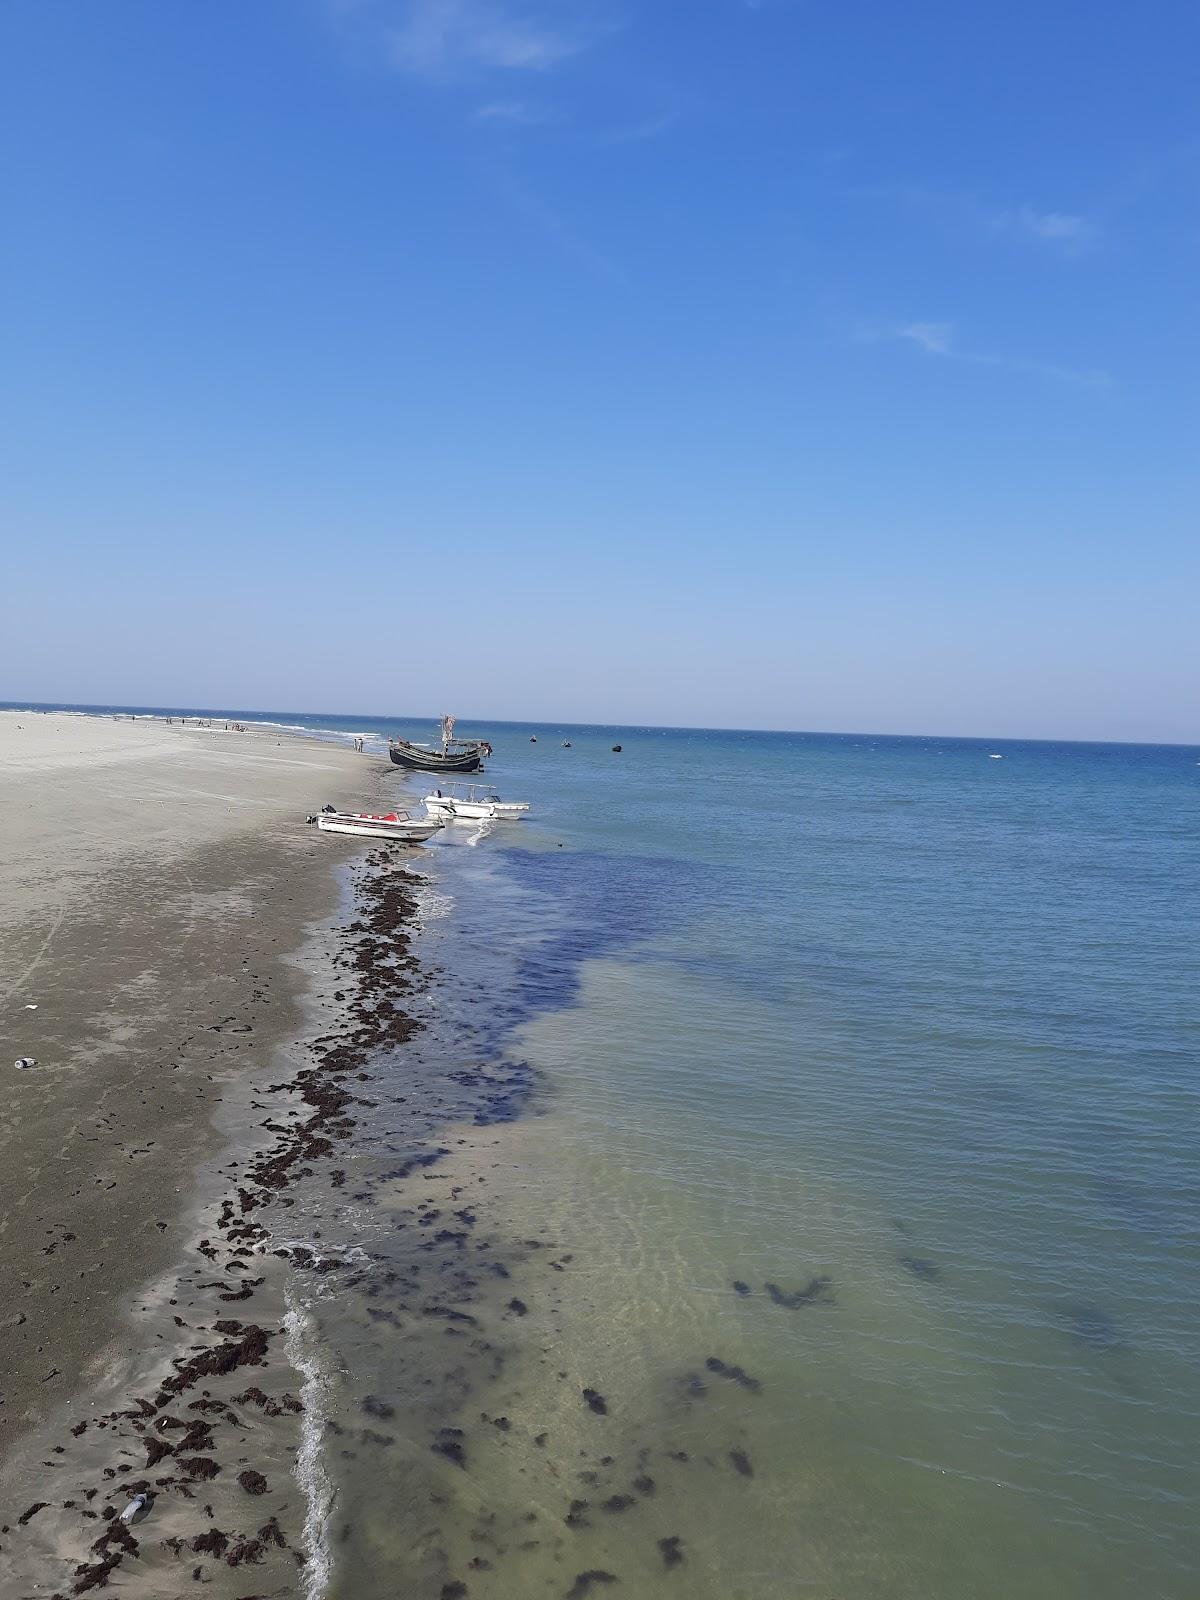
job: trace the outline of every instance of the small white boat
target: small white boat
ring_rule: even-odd
[[[482,786],[453,784],[426,796],[423,802],[430,816],[453,820],[487,821],[496,820],[517,820],[531,808],[527,803],[504,802],[492,791]]]
[[[317,827],[321,831],[393,840],[408,843],[424,842],[446,825],[440,816],[414,817],[407,811],[397,810],[386,814],[348,813],[333,811],[319,813],[316,818]]]

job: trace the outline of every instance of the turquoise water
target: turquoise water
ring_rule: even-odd
[[[505,797],[531,801],[530,821],[481,836],[465,830],[422,853],[429,911],[418,952],[436,975],[414,1059],[383,1065],[405,1096],[363,1131],[359,1170],[376,1174],[372,1206],[333,1217],[314,1192],[310,1221],[362,1240],[380,1269],[438,1271],[476,1321],[461,1349],[405,1314],[380,1327],[381,1280],[313,1295],[311,1310],[337,1367],[342,1421],[380,1394],[402,1445],[342,1453],[332,1468],[350,1535],[333,1536],[334,1594],[374,1595],[381,1563],[414,1594],[567,1594],[578,1573],[608,1572],[627,1594],[898,1596],[1191,1596],[1200,1574],[1194,1511],[1200,1457],[1199,750],[1178,748],[464,724],[496,746],[488,777]],[[393,1177],[414,1113],[447,1152],[422,1194],[478,1194],[478,1230],[506,1275],[492,1287],[414,1252],[412,1181]],[[429,725],[279,716],[271,721],[429,738]],[[464,1429],[466,1470],[428,1448],[445,1426]],[[483,1113],[465,1066],[505,1085]],[[617,1512],[602,1508],[636,1478],[654,1483]],[[585,1384],[605,1395],[603,1418],[579,1402]]]
[[[492,776],[505,794],[533,801],[537,820],[488,872],[462,851],[442,876],[475,924],[498,871],[553,911],[563,925],[549,961],[528,960],[516,1042],[548,1082],[548,1105],[510,1145],[527,1176],[506,1203],[511,1237],[542,1217],[591,1265],[559,1314],[555,1339],[608,1373],[601,1388],[717,1460],[732,1429],[755,1465],[753,1493],[718,1469],[683,1488],[673,1523],[693,1550],[715,1525],[700,1592],[1109,1595],[1194,1593],[1199,1562],[1193,1514],[1200,1449],[1200,1177],[1197,1108],[1198,753],[1184,750],[918,740],[564,730],[563,736],[494,728]],[[670,1386],[714,1352],[764,1383],[757,1397],[725,1383],[715,1404],[675,1415]],[[626,1532],[599,1566],[651,1591],[669,1576],[629,1561]],[[817,1276],[831,1278],[832,1304],[776,1305],[763,1284],[794,1293]]]

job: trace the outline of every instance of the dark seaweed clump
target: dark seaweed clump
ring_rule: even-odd
[[[668,1536],[658,1540],[658,1548],[662,1556],[665,1566],[669,1569],[681,1564],[685,1561],[681,1546],[681,1536]]]
[[[355,998],[338,991],[349,1012],[347,1025],[311,1042],[311,1063],[288,1082],[265,1087],[295,1094],[305,1109],[286,1125],[270,1119],[262,1124],[275,1137],[246,1162],[221,1203],[213,1234],[195,1244],[209,1269],[242,1274],[194,1284],[196,1290],[214,1289],[222,1302],[250,1300],[264,1278],[250,1275],[248,1262],[269,1234],[251,1214],[262,1208],[292,1204],[282,1193],[318,1159],[327,1157],[354,1126],[350,1108],[363,1103],[346,1081],[361,1076],[374,1055],[402,1044],[419,1025],[397,1003],[411,989],[418,962],[410,952],[408,931],[415,907],[413,875],[393,868],[390,856],[369,857],[368,866],[388,870],[364,874],[358,885],[360,920],[346,929],[341,963],[359,979]],[[217,1341],[174,1358],[173,1369],[152,1396],[138,1395],[126,1409],[73,1426],[76,1438],[91,1425],[134,1440],[145,1453],[147,1470],[173,1468],[172,1476],[120,1479],[122,1495],[172,1491],[190,1502],[199,1485],[220,1475],[220,1443],[213,1432],[223,1424],[243,1426],[232,1406],[255,1406],[269,1418],[299,1413],[304,1405],[291,1394],[270,1395],[255,1384],[232,1396],[230,1405],[201,1385],[267,1363],[278,1330],[222,1317],[210,1324]],[[284,1533],[273,1516],[252,1535],[229,1534],[210,1526],[189,1537],[163,1540],[166,1549],[221,1558],[231,1567],[260,1562],[270,1548],[288,1548]],[[92,1558],[75,1566],[69,1590],[76,1595],[108,1587],[124,1558],[138,1555],[138,1542],[111,1506],[104,1508],[105,1532],[90,1545]],[[324,1273],[340,1265],[298,1247],[289,1253],[297,1267]],[[235,1478],[245,1495],[258,1496],[270,1491],[264,1475],[246,1467]],[[434,1448],[464,1467],[463,1446],[448,1432],[439,1435]],[[212,1032],[249,1033],[252,1027],[231,1017],[213,1025]],[[200,1397],[186,1401],[187,1409],[213,1419],[176,1416],[172,1408],[197,1389]],[[102,1469],[109,1481],[134,1470],[125,1463]],[[35,1501],[18,1521],[27,1524],[47,1503]],[[413,1157],[414,1167],[439,1159],[441,1152]],[[82,1500],[91,1501],[101,1490],[96,1486],[82,1490]],[[98,1512],[83,1508],[81,1516],[94,1520]]]
[[[566,1592],[566,1600],[585,1600],[595,1586],[606,1586],[619,1582],[616,1576],[602,1569],[591,1569],[577,1574],[571,1589]]]
[[[706,1368],[711,1372],[735,1382],[740,1386],[754,1393],[761,1392],[762,1384],[760,1380],[749,1375],[740,1366],[727,1364],[717,1356],[706,1358]]]
[[[909,1254],[903,1254],[897,1258],[900,1264],[921,1282],[935,1283],[941,1280],[941,1271],[936,1263],[926,1258],[919,1257]]]
[[[803,1288],[793,1291],[785,1291],[772,1281],[765,1284],[766,1291],[773,1304],[792,1310],[816,1304],[832,1304],[834,1300],[831,1277],[826,1276],[813,1276]]]
[[[467,1463],[466,1451],[462,1442],[463,1430],[451,1427],[441,1428],[431,1448],[434,1452],[440,1454],[457,1466],[465,1470]]]

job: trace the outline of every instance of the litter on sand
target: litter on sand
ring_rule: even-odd
[[[140,1521],[148,1514],[152,1504],[152,1498],[148,1493],[140,1492],[132,1497],[120,1514],[120,1520],[127,1524]]]
[[[37,1059],[28,1057],[18,1057],[14,1063],[16,1070],[28,1070],[37,1067]]]

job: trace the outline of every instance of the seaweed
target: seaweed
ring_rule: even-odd
[[[898,1263],[920,1281],[930,1283],[940,1282],[941,1277],[941,1271],[937,1264],[929,1259],[907,1254],[903,1254],[897,1257]]]
[[[616,1576],[602,1569],[591,1569],[577,1574],[571,1589],[566,1592],[566,1600],[585,1600],[595,1585],[610,1585],[619,1582]]]
[[[735,1382],[740,1386],[754,1393],[761,1392],[762,1384],[760,1380],[749,1375],[739,1366],[727,1364],[718,1357],[710,1356],[705,1364],[709,1371]]]
[[[832,1280],[828,1275],[813,1276],[803,1288],[793,1291],[785,1291],[773,1282],[767,1282],[764,1287],[773,1304],[792,1310],[816,1304],[831,1304],[835,1301],[832,1289]]]
[[[685,1558],[681,1548],[681,1537],[677,1535],[663,1537],[657,1541],[657,1546],[662,1556],[664,1564],[668,1570],[685,1562]]]

